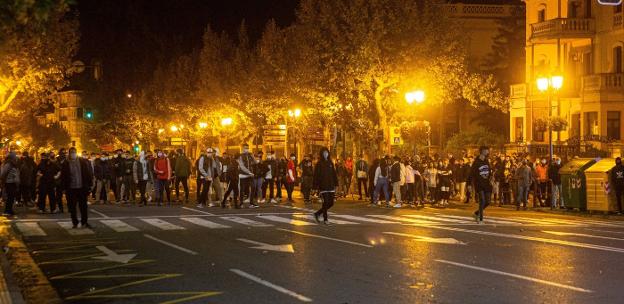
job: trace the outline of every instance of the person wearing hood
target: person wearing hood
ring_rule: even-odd
[[[318,190],[322,200],[322,207],[313,214],[317,223],[320,223],[319,218],[321,214],[323,215],[324,223],[328,225],[328,210],[333,206],[335,197],[336,188],[338,185],[338,179],[335,167],[331,159],[329,150],[327,148],[323,147],[320,152],[319,160],[316,164],[314,169],[313,186],[314,189]]]
[[[139,155],[139,160],[133,163],[133,176],[134,182],[138,187],[140,194],[140,198],[139,207],[147,205],[146,191],[146,187],[148,182],[151,178],[151,170],[149,170],[149,162],[146,156],[144,151],[141,151]]]
[[[314,169],[312,159],[312,155],[310,154],[304,156],[304,161],[300,164],[301,172],[302,172],[301,177],[302,181],[301,186],[301,190],[303,194],[305,204],[311,204],[311,192],[313,181],[314,173]]]
[[[20,173],[17,156],[15,152],[11,151],[8,155],[0,170],[0,180],[6,193],[6,197],[4,214],[8,216],[14,216],[13,205],[15,202],[16,197],[19,185],[20,185]]]
[[[191,170],[191,162],[185,154],[183,149],[177,149],[177,157],[175,163],[174,169],[176,176],[175,180],[175,184],[176,200],[180,201],[179,189],[180,183],[182,184],[185,196],[185,203],[188,203],[189,199],[189,195],[188,178],[190,174]]]
[[[73,228],[76,228],[79,222],[77,218],[77,212],[76,207],[80,208],[81,218],[80,223],[82,227],[91,228],[87,221],[88,219],[88,207],[87,200],[88,192],[92,183],[93,175],[90,164],[87,160],[78,157],[76,149],[73,147],[69,149],[69,158],[61,165],[61,180],[63,188],[67,190],[66,191],[68,206],[71,216]]]
[[[615,161],[616,166],[611,170],[611,177],[610,181],[614,186],[616,197],[618,210],[618,214],[622,214],[623,210],[622,209],[622,195],[624,192],[624,166],[620,157],[617,157]]]

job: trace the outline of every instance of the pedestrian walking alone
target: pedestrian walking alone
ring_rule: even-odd
[[[483,224],[483,214],[484,210],[490,203],[492,191],[492,185],[490,181],[491,174],[491,170],[488,158],[489,156],[489,148],[485,146],[481,146],[479,149],[480,154],[474,161],[471,168],[471,179],[475,193],[479,195],[479,206],[478,210],[474,212],[475,219],[479,224]]]
[[[335,168],[330,156],[329,150],[325,147],[320,150],[320,157],[314,169],[313,188],[319,191],[322,201],[322,206],[314,215],[316,222],[320,224],[319,217],[322,213],[325,224],[329,224],[328,219],[328,210],[333,206],[335,197],[336,188],[338,185],[338,179]]]
[[[76,149],[73,147],[69,149],[69,158],[62,164],[61,171],[61,182],[62,186],[66,191],[67,201],[67,205],[70,212],[73,228],[76,228],[79,222],[77,218],[77,212],[76,207],[79,207],[81,216],[80,223],[82,227],[90,228],[88,221],[88,208],[87,199],[93,180],[93,174],[91,166],[88,160],[78,157]]]

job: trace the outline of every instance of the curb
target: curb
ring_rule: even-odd
[[[0,255],[0,262],[6,283],[7,291],[11,298],[8,303],[22,304],[23,303],[44,303],[51,304],[64,303],[60,297],[40,268],[34,261],[21,239],[15,232],[6,218],[0,216],[0,241],[3,251]],[[0,303],[4,303],[2,300],[2,295],[0,295]]]

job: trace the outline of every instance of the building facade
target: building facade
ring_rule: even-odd
[[[51,97],[52,103],[52,107],[50,111],[37,115],[36,118],[39,125],[48,126],[58,123],[61,127],[67,131],[70,137],[72,147],[76,147],[78,150],[82,150],[81,140],[81,136],[84,131],[87,119],[86,114],[88,111],[83,108],[83,95],[82,91],[76,90],[69,90],[55,93]]]
[[[604,151],[610,154],[620,155],[624,135],[622,116],[624,105],[623,61],[624,34],[622,5],[616,6],[601,5],[596,0],[526,0],[526,82],[511,86],[510,141],[518,146],[528,147],[529,152],[543,153],[549,142],[548,125],[556,130],[552,133],[552,140],[555,146],[555,152],[564,153],[568,152],[581,153],[589,149]],[[539,90],[537,84],[538,78],[548,78],[553,76],[563,76],[563,82],[560,89]]]

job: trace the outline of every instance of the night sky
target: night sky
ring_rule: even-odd
[[[259,38],[267,21],[272,18],[276,20],[278,25],[285,26],[293,22],[298,4],[298,0],[121,0],[78,0],[73,10],[79,14],[81,40],[77,58],[88,64],[98,58],[103,64],[104,77],[103,84],[111,97],[123,95],[127,91],[137,90],[151,78],[153,72],[159,64],[165,64],[178,55],[185,54],[201,47],[201,37],[208,24],[216,31],[225,31],[234,37],[242,20],[246,22],[252,42]]]

